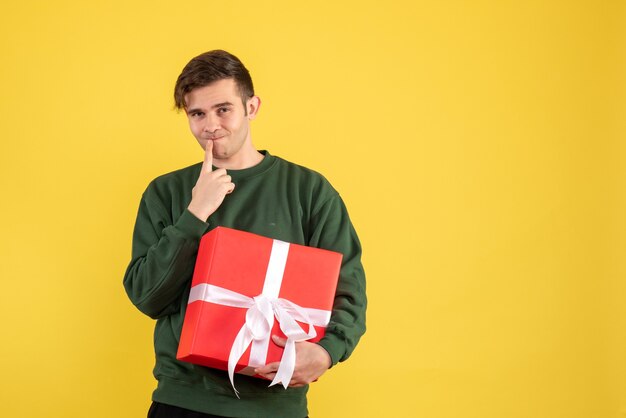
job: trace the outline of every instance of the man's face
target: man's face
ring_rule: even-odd
[[[250,98],[244,106],[236,84],[233,79],[223,79],[193,90],[185,96],[186,106],[185,110],[189,121],[190,129],[202,148],[205,149],[208,141],[213,141],[213,158],[234,168],[249,155],[256,152],[252,144],[250,136],[249,121],[255,117],[260,102],[257,97]]]

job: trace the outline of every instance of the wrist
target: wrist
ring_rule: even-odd
[[[318,348],[319,346],[320,357],[320,361],[323,366],[327,369],[329,369],[332,365],[332,359],[330,355],[326,349],[322,346],[318,344],[316,344]]]
[[[187,207],[188,211],[201,221],[206,222],[208,218],[213,212],[214,211],[207,211],[206,209],[200,208],[195,206],[193,200]]]
[[[210,225],[197,217],[193,214],[187,209],[181,215],[175,223],[175,227],[189,237],[199,239],[206,233]]]

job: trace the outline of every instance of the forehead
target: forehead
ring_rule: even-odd
[[[238,89],[235,80],[231,78],[216,81],[208,85],[196,88],[184,96],[185,102],[187,108],[207,108],[219,103],[225,103],[229,102],[234,104],[241,101]]]

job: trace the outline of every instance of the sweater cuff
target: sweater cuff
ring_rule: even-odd
[[[326,350],[330,356],[331,360],[331,367],[338,363],[344,355],[345,351],[345,343],[338,336],[331,333],[327,333],[317,344]]]
[[[209,224],[199,219],[194,215],[187,209],[185,209],[175,224],[175,227],[179,230],[185,235],[192,238],[200,239],[207,231],[209,227]]]

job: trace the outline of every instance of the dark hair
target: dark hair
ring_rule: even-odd
[[[204,53],[192,59],[183,69],[176,82],[174,94],[175,106],[179,110],[186,107],[185,98],[186,94],[199,87],[204,87],[218,80],[233,78],[236,84],[245,107],[247,100],[254,96],[254,90],[252,81],[249,72],[240,60],[233,55],[223,50],[213,50]]]

